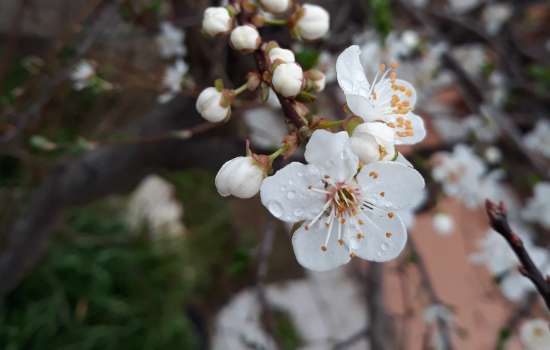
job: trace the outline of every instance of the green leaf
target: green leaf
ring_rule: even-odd
[[[31,146],[37,149],[44,150],[52,150],[56,148],[56,144],[50,141],[46,138],[44,136],[38,135],[34,135],[29,138],[29,142]]]
[[[296,54],[296,60],[300,65],[302,67],[303,71],[306,71],[315,67],[320,54],[319,52],[313,49],[309,48],[304,48],[303,50],[297,53]]]

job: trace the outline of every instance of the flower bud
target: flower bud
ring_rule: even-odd
[[[276,14],[281,13],[289,9],[292,3],[290,0],[260,0],[260,5],[264,11]]]
[[[311,69],[303,73],[306,80],[306,86],[305,90],[312,92],[319,92],[324,90],[326,81],[325,76],[320,70],[316,69]]]
[[[259,192],[262,182],[265,177],[264,171],[261,166],[257,164],[251,156],[245,157],[237,157],[225,163],[219,171],[215,179],[215,184],[220,195],[225,197],[231,195],[241,198],[251,198]]]
[[[261,38],[257,30],[253,25],[247,24],[247,25],[236,27],[232,32],[230,38],[230,44],[232,48],[243,53],[248,53],[252,52],[258,48],[261,43]]]
[[[329,13],[322,7],[305,3],[300,11],[303,11],[300,18],[296,21],[296,27],[298,36],[305,40],[315,40],[324,37],[329,29]]]
[[[296,63],[283,63],[278,65],[273,73],[272,85],[275,90],[280,93],[285,97],[290,98],[294,98],[302,89],[304,80],[302,68]]]
[[[232,16],[230,12],[227,8],[223,7],[209,7],[205,10],[204,17],[202,24],[203,28],[203,34],[204,34],[210,37],[220,37],[228,34],[232,27]]]
[[[196,108],[203,118],[211,122],[219,122],[225,119],[229,116],[231,111],[230,104],[225,91],[221,91],[214,87],[209,87],[202,91],[197,100],[196,104]]]
[[[277,65],[283,63],[295,63],[295,58],[294,54],[291,50],[283,49],[279,47],[276,47],[271,49],[267,55],[268,65],[269,71],[273,72]]]
[[[367,164],[382,160],[391,160],[395,157],[394,136],[393,130],[384,123],[376,122],[362,123],[354,128],[352,136],[349,139],[352,151],[358,156],[361,163]]]

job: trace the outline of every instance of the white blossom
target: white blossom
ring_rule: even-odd
[[[404,247],[407,237],[406,230],[396,211],[404,208],[415,202],[424,186],[424,180],[417,171],[398,162],[376,162],[363,166],[358,175],[359,159],[351,150],[347,132],[331,133],[325,130],[315,130],[306,147],[305,158],[309,165],[294,162],[281,169],[274,175],[264,180],[260,190],[261,202],[276,217],[286,222],[304,222],[291,238],[298,262],[308,269],[320,271],[329,270],[346,263],[355,256],[368,260],[381,262],[390,260],[396,257]]]
[[[485,61],[486,56],[487,52],[486,46],[479,44],[466,44],[459,46],[455,47],[451,50],[451,54],[469,75],[475,78],[479,77],[481,73],[481,69]],[[461,1],[463,0],[456,0]]]
[[[257,30],[253,25],[248,24],[246,25],[240,26],[233,29],[231,33],[230,40],[230,44],[234,49],[243,53],[248,53],[253,51],[257,49],[261,43],[261,38]]]
[[[232,27],[232,19],[227,8],[223,7],[208,7],[205,11],[202,26],[204,32],[207,36],[216,37],[222,36],[228,34]]]
[[[428,198],[428,191],[424,188],[421,192],[416,202],[410,206],[405,208],[406,209],[398,210],[397,212],[401,218],[407,230],[414,228],[416,221],[416,213],[419,209],[423,207],[426,202]]]
[[[392,69],[381,68],[373,80],[372,86],[369,84],[359,60],[360,50],[358,46],[354,45],[345,50],[338,58],[336,66],[338,82],[346,96],[347,105],[354,114],[360,116],[366,123],[378,120],[385,122],[395,133],[395,144],[414,144],[424,139],[426,132],[422,118],[412,113],[417,97],[415,90],[409,83],[397,79],[394,71],[387,77],[388,72],[397,67],[397,63],[392,63]],[[377,80],[381,72],[381,78]]]
[[[454,320],[454,316],[451,310],[443,305],[437,304],[432,304],[424,310],[424,319],[427,325],[433,327],[432,340],[432,345],[435,350],[446,350],[447,348],[443,340],[443,337],[441,333],[439,322],[443,322],[445,325],[450,326]]]
[[[153,235],[160,236],[165,235],[169,237],[175,237],[184,233],[185,229],[182,222],[183,214],[183,207],[179,201],[175,198],[175,189],[173,185],[160,177],[156,175],[149,175],[142,180],[132,194],[128,203],[128,208],[126,216],[126,221],[132,230],[139,230],[144,223],[148,225]]]
[[[185,36],[185,32],[182,30],[174,26],[169,22],[165,21],[160,24],[161,33],[156,39],[158,45],[160,50],[160,53],[163,58],[180,57],[184,56],[187,52],[187,49],[184,44]]]
[[[196,104],[196,108],[203,118],[211,122],[219,122],[227,118],[231,110],[230,106],[226,107],[222,106],[223,93],[218,91],[215,87],[209,87],[202,91],[197,100]]]
[[[483,15],[483,18],[485,22],[485,30],[491,35],[496,35],[500,30],[502,26],[510,17],[512,13],[512,9],[509,4],[501,3],[496,3],[492,4],[488,4],[485,8]]]
[[[394,145],[394,134],[391,128],[383,123],[375,122],[371,122],[369,123],[362,123],[355,128],[349,141],[352,151],[358,156],[361,163],[367,164],[382,160],[394,160],[396,153]]]
[[[300,92],[303,87],[304,82],[303,71],[301,67],[296,63],[283,63],[278,65],[273,73],[272,84],[274,90],[280,93],[285,97],[289,98],[293,98]]]
[[[261,166],[255,162],[254,158],[250,156],[244,157],[237,157],[225,163],[219,171],[215,180],[215,184],[220,195],[225,197],[231,195],[241,198],[250,198],[258,193],[263,180],[265,176],[264,172]]]
[[[181,91],[181,85],[184,75],[188,72],[189,66],[181,59],[177,59],[174,66],[168,67],[163,78],[162,85],[169,89],[169,91],[158,96],[158,103],[166,103],[176,96],[175,95]]]
[[[526,221],[530,222],[539,223],[546,228],[550,230],[550,182],[538,182],[534,187],[534,196],[528,199],[525,209],[522,212],[522,216]]]
[[[336,61],[331,53],[327,51],[322,51],[319,56],[317,61],[317,65],[316,67],[324,73],[326,83],[331,83],[336,81],[336,72],[335,65]]]
[[[543,119],[537,121],[533,130],[525,135],[523,140],[524,144],[528,149],[541,154],[546,157],[550,159],[550,122]]]
[[[73,86],[75,90],[81,90],[93,84],[96,74],[94,67],[86,60],[81,60],[74,68],[71,74],[71,80],[74,80]]]
[[[495,165],[493,164],[498,164],[502,161],[503,157],[502,151],[497,147],[495,146],[488,146],[484,151],[484,157],[487,161],[490,164]]]
[[[472,209],[478,207],[478,199],[477,194],[480,182],[486,171],[486,166],[482,160],[473,152],[471,148],[463,144],[458,144],[453,148],[453,153],[445,152],[438,152],[432,158],[433,167],[432,170],[432,176],[435,181],[442,183],[443,187],[443,192],[448,196],[458,198],[467,206]]]
[[[452,216],[446,213],[438,213],[434,215],[432,223],[434,229],[438,234],[443,235],[448,235],[453,232],[454,228],[454,220]]]
[[[304,13],[302,17],[298,20],[297,25],[299,37],[305,40],[315,40],[324,37],[328,32],[330,24],[330,15],[323,7],[316,5],[308,4],[304,4],[302,10]]]
[[[276,113],[273,109],[260,107],[247,110],[243,112],[243,118],[250,132],[250,142],[257,147],[265,150],[272,149],[276,149],[280,147],[281,140],[289,134],[285,126],[281,121],[280,113]]]
[[[521,326],[520,333],[520,337],[521,341],[526,348],[526,350],[550,350],[550,330],[548,321],[540,318],[536,319],[532,319],[527,321]]]
[[[259,0],[260,5],[264,11],[276,14],[281,13],[289,9],[293,1],[289,0]]]

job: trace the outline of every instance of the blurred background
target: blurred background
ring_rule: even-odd
[[[256,69],[252,55],[242,55],[228,47],[228,37],[210,40],[200,35],[204,8],[226,4],[205,0],[3,0],[0,11],[0,349],[118,349],[335,349],[472,349],[550,349],[548,330],[531,322],[550,317],[533,286],[517,272],[518,263],[504,241],[490,230],[483,207],[485,198],[506,201],[513,228],[541,258],[539,268],[548,271],[550,235],[550,3],[546,1],[418,0],[339,0],[311,1],[329,10],[331,25],[327,40],[308,43],[292,39],[286,26],[266,26],[259,29],[264,42],[276,39],[282,47],[291,48],[304,70],[316,67],[325,73],[327,86],[309,110],[332,122],[347,117],[341,108],[346,99],[336,81],[335,64],[338,55],[352,43],[361,46],[361,61],[370,80],[383,63],[399,62],[398,77],[412,83],[419,95],[414,111],[423,117],[429,135],[418,145],[397,147],[426,179],[426,191],[416,206],[400,213],[409,231],[409,244],[397,259],[381,265],[357,259],[330,272],[308,272],[297,263],[290,240],[290,227],[270,216],[257,197],[247,200],[220,197],[214,184],[215,174],[227,160],[244,154],[246,138],[256,154],[274,152],[288,132],[284,116],[275,98],[262,105],[258,92],[245,91],[235,100],[231,121],[218,127],[206,124],[195,109],[196,96],[220,77],[229,89],[243,85],[247,73]],[[275,170],[292,161],[303,161],[303,148],[288,160],[276,160]]]

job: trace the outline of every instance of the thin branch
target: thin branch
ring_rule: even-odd
[[[513,330],[517,327],[519,323],[524,317],[528,316],[534,303],[536,302],[538,295],[536,292],[531,292],[527,294],[527,295],[509,317],[506,323],[505,329]],[[496,341],[495,345],[494,350],[503,350],[500,343],[501,339],[500,340],[500,334]]]
[[[369,330],[368,328],[364,328],[349,337],[349,338],[338,343],[331,349],[334,350],[343,350],[348,348],[352,346],[362,339],[367,336]]]
[[[526,250],[521,239],[512,231],[507,220],[507,214],[505,204],[501,201],[498,206],[487,198],[486,203],[486,209],[491,227],[500,234],[509,244],[520,261],[522,265],[519,269],[520,273],[531,280],[535,285],[537,290],[544,300],[548,309],[550,310],[550,277],[547,275],[546,279],[533,262],[529,254]]]

